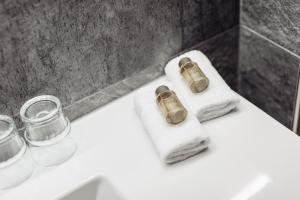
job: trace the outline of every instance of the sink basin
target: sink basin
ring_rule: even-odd
[[[300,200],[299,186],[300,182],[300,138],[249,102],[241,97],[241,103],[237,111],[202,124],[209,134],[211,142],[208,151],[183,162],[170,166],[164,165],[158,157],[134,109],[134,98],[135,92],[126,96],[77,120],[72,123],[72,136],[78,145],[78,151],[74,157],[60,166],[49,168],[41,168],[26,182],[10,190],[0,191],[0,200],[7,200],[120,200],[124,199],[137,200],[266,200]],[[161,78],[150,84],[154,86],[164,84],[167,79]]]
[[[124,200],[118,193],[110,183],[110,182],[103,178],[102,178],[96,177],[98,178],[94,178],[71,191],[66,194],[65,194],[60,197],[56,199],[60,200]]]

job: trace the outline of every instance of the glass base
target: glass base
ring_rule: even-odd
[[[30,154],[26,146],[24,146],[25,148],[22,153],[22,151],[21,150],[19,155],[16,155],[17,159],[13,162],[8,165],[5,163],[10,162],[10,160],[7,161],[3,163],[1,163],[0,170],[0,189],[6,189],[17,186],[23,182],[31,176],[33,172],[34,168],[34,163]]]
[[[33,159],[37,162],[37,164],[44,166],[51,166],[60,164],[66,161],[73,156],[76,151],[77,147],[77,145],[73,139],[69,137],[69,135],[63,139],[54,144],[46,146],[34,146],[30,145],[30,148]]]

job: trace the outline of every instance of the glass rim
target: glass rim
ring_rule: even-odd
[[[30,99],[24,103],[20,110],[20,115],[23,122],[34,123],[36,123],[43,122],[52,118],[58,113],[61,107],[61,103],[59,99],[57,97],[50,95],[43,95],[35,97],[31,99]],[[34,104],[42,101],[49,101],[55,104],[55,109],[46,115],[42,117],[34,119],[30,118],[26,116],[26,111]]]
[[[0,141],[1,143],[3,139],[4,140],[10,136],[13,131],[15,127],[14,120],[10,117],[6,115],[0,115],[0,121],[2,121],[8,123],[8,129],[2,132],[4,133],[0,134]]]

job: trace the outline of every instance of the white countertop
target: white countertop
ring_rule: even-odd
[[[49,168],[38,167],[33,176],[24,183],[17,187],[0,193],[0,200],[17,200],[21,199],[32,200],[51,200],[79,185],[84,181],[97,175],[105,176],[115,187],[126,200],[199,200],[230,199],[234,200],[241,199],[269,199],[273,200],[280,199],[300,199],[300,141],[299,137],[252,104],[241,97],[241,103],[238,110],[222,117],[203,123],[211,139],[209,150],[178,164],[167,166],[160,161],[133,108],[133,92],[79,119],[72,123],[72,134],[79,146],[78,151],[72,159],[61,165]],[[164,81],[163,77],[155,81]]]

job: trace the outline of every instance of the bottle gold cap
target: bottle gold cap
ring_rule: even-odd
[[[155,94],[158,95],[164,92],[170,91],[170,90],[167,86],[163,85],[160,86],[155,90]]]
[[[183,57],[182,60],[181,58],[178,64],[180,68],[186,64],[187,63],[193,61],[191,59],[187,57]]]

